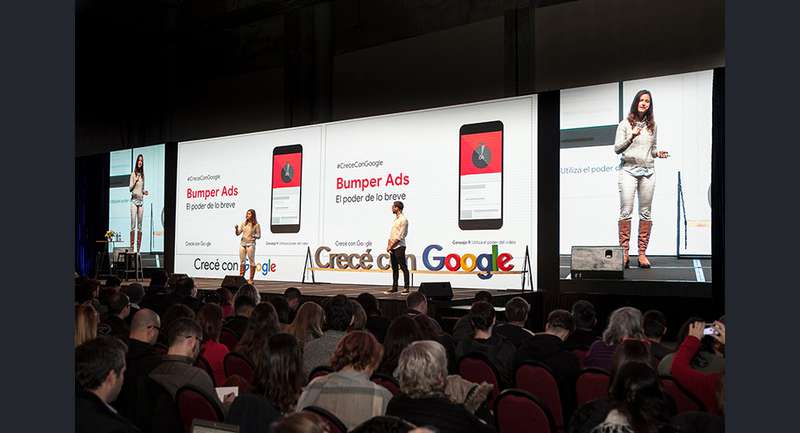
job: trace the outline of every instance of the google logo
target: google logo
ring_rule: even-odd
[[[513,258],[512,254],[506,253],[499,254],[499,249],[497,245],[492,245],[491,249],[491,253],[487,253],[476,255],[469,253],[462,255],[452,253],[445,255],[433,255],[443,250],[443,246],[432,244],[424,249],[422,258],[424,266],[429,270],[434,271],[438,271],[445,268],[449,271],[461,271],[471,272],[477,269],[486,273],[477,275],[482,279],[488,279],[492,276],[491,272],[501,271],[506,272],[512,270],[514,265],[509,263]]]

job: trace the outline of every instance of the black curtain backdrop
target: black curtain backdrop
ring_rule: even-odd
[[[715,302],[714,306],[717,317],[725,313],[725,228],[725,169],[725,68],[715,68],[713,74],[712,103],[712,169],[711,174],[712,182],[711,186],[712,206],[712,296]]]
[[[96,255],[102,245],[95,242],[103,239],[108,226],[109,200],[109,153],[104,153],[76,158],[75,173],[75,271],[79,274],[85,276],[94,276]]]

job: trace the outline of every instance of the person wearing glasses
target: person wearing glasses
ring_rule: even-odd
[[[139,390],[145,379],[153,369],[161,363],[162,354],[155,346],[160,330],[161,321],[159,315],[147,308],[138,310],[133,316],[127,341],[128,347],[126,358],[126,368],[124,374],[124,382],[118,398],[113,405],[124,416],[132,420],[135,424],[140,425],[138,418],[145,416],[143,412],[146,408],[142,406]]]
[[[149,377],[161,385],[175,398],[178,390],[185,385],[191,385],[197,388],[207,396],[216,405],[227,414],[227,409],[234,399],[234,393],[226,394],[224,402],[219,400],[212,378],[202,369],[194,366],[201,349],[203,332],[201,327],[195,320],[187,318],[180,318],[171,323],[167,331],[169,345],[167,353],[157,367],[150,372]]]

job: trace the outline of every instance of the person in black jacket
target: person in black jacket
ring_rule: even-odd
[[[571,312],[575,323],[575,330],[569,336],[565,342],[567,348],[571,350],[578,348],[588,350],[589,346],[600,337],[600,332],[596,329],[597,321],[595,307],[589,301],[583,300],[578,300],[572,306]]]
[[[154,311],[147,309],[141,309],[135,314],[131,323],[126,360],[125,380],[114,406],[123,415],[130,419],[143,430],[146,422],[143,418],[147,416],[147,406],[144,400],[145,388],[145,381],[151,371],[161,363],[162,355],[154,346],[160,333],[160,318]]]
[[[239,339],[243,336],[248,324],[251,315],[256,306],[256,302],[249,296],[237,296],[234,301],[234,315],[227,318],[224,322],[223,327],[228,329],[234,332]]]
[[[575,408],[576,394],[575,396],[576,379],[580,372],[580,364],[577,356],[567,349],[564,342],[575,328],[575,324],[571,313],[565,310],[554,310],[548,316],[545,332],[537,334],[529,340],[516,352],[515,365],[518,366],[526,361],[537,361],[549,367],[558,385],[564,420],[568,420]]]
[[[141,432],[132,422],[120,415],[110,405],[117,397],[124,381],[126,345],[118,339],[111,337],[99,337],[76,347],[75,355],[76,381],[80,389],[76,398],[76,433],[136,433]]]
[[[131,311],[130,306],[130,302],[128,296],[120,292],[115,292],[108,297],[108,313],[104,318],[102,322],[98,327],[98,333],[102,335],[111,336],[121,339],[127,338],[129,330],[126,320]]]
[[[463,407],[450,401],[444,394],[447,381],[447,362],[445,350],[441,344],[428,340],[423,340],[412,343],[401,353],[395,375],[398,379],[401,393],[390,400],[386,412],[386,416],[396,416],[421,427],[432,426],[442,433],[460,433],[464,432],[491,433],[495,431],[493,427],[485,424]]]
[[[492,332],[496,322],[494,307],[487,302],[480,301],[473,304],[470,310],[470,319],[474,332],[472,337],[459,341],[456,350],[456,357],[460,358],[470,353],[481,353],[486,355],[497,371],[502,388],[511,386],[513,382],[513,366],[516,350],[513,344],[502,336]]]
[[[358,295],[357,300],[364,309],[367,316],[366,329],[373,334],[380,343],[383,344],[391,321],[387,318],[382,316],[378,302],[374,295],[365,292]]]
[[[505,308],[506,318],[508,322],[499,324],[494,328],[494,332],[503,336],[513,343],[516,349],[520,348],[524,342],[535,336],[533,332],[525,328],[530,308],[529,303],[520,297],[514,297],[506,303]]]

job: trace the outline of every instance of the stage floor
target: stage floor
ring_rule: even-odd
[[[688,282],[711,283],[712,277],[711,258],[698,259],[680,258],[672,256],[647,256],[653,266],[649,269],[639,269],[637,255],[631,255],[631,267],[625,270],[623,281],[633,281]],[[560,279],[570,279],[570,271],[571,255],[560,255]]]

